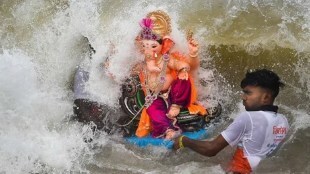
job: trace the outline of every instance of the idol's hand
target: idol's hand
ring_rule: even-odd
[[[190,57],[197,57],[199,48],[199,45],[197,41],[193,39],[189,39],[191,40],[188,40],[189,54]]]
[[[189,77],[187,70],[188,71],[186,68],[182,68],[178,73],[178,79],[183,80],[188,80],[188,76]]]
[[[181,107],[177,105],[173,104],[172,104],[169,111],[167,115],[168,118],[173,119],[180,113],[180,109]]]
[[[188,80],[188,72],[182,72],[178,74],[178,78],[181,80]]]
[[[147,65],[147,69],[151,72],[160,73],[161,72],[161,68],[160,68],[156,66],[151,65]]]

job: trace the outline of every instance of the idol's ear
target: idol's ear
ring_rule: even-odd
[[[165,35],[164,37],[163,35],[163,41],[164,39],[168,39],[172,40],[172,39],[169,35]]]
[[[163,39],[162,49],[161,53],[164,54],[168,53],[174,45],[175,44],[173,40],[172,40],[170,36],[164,36]]]
[[[143,51],[143,47],[142,38],[138,35],[135,39],[135,45],[136,47],[140,52],[141,53],[145,52]]]

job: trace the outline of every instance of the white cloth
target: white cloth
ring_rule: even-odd
[[[278,145],[282,142],[288,132],[289,126],[286,118],[281,114],[269,111],[247,111],[241,113],[233,122],[228,128],[221,133],[224,138],[229,144],[231,146],[235,146],[237,145],[243,147],[243,151],[249,162],[253,171],[262,159],[269,155],[277,149]]]
[[[74,81],[74,99],[89,99],[90,97],[90,93],[87,91],[86,86],[87,81],[88,83],[89,77],[89,72],[85,70],[80,66],[79,65],[75,74]]]

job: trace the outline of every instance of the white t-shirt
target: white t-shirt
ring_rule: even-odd
[[[267,156],[271,155],[278,146],[283,140],[288,132],[289,126],[286,118],[281,114],[270,111],[248,111],[240,113],[229,127],[221,133],[224,138],[229,144],[231,146],[235,146],[237,145],[243,147],[243,151],[248,160],[253,171],[256,168],[260,161]]]

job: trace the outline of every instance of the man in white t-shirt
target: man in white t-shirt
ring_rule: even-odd
[[[241,85],[243,92],[242,98],[246,111],[239,114],[231,125],[218,136],[214,139],[209,141],[203,141],[193,140],[184,136],[177,137],[174,141],[174,149],[186,147],[206,156],[214,156],[228,145],[237,147],[236,151],[230,164],[226,172],[239,173],[251,173],[258,165],[260,161],[274,153],[284,139],[288,131],[289,127],[287,120],[282,114],[277,113],[278,107],[273,104],[275,99],[279,92],[279,88],[284,86],[277,74],[269,70],[262,69],[251,72],[247,72],[246,77],[242,80]]]

